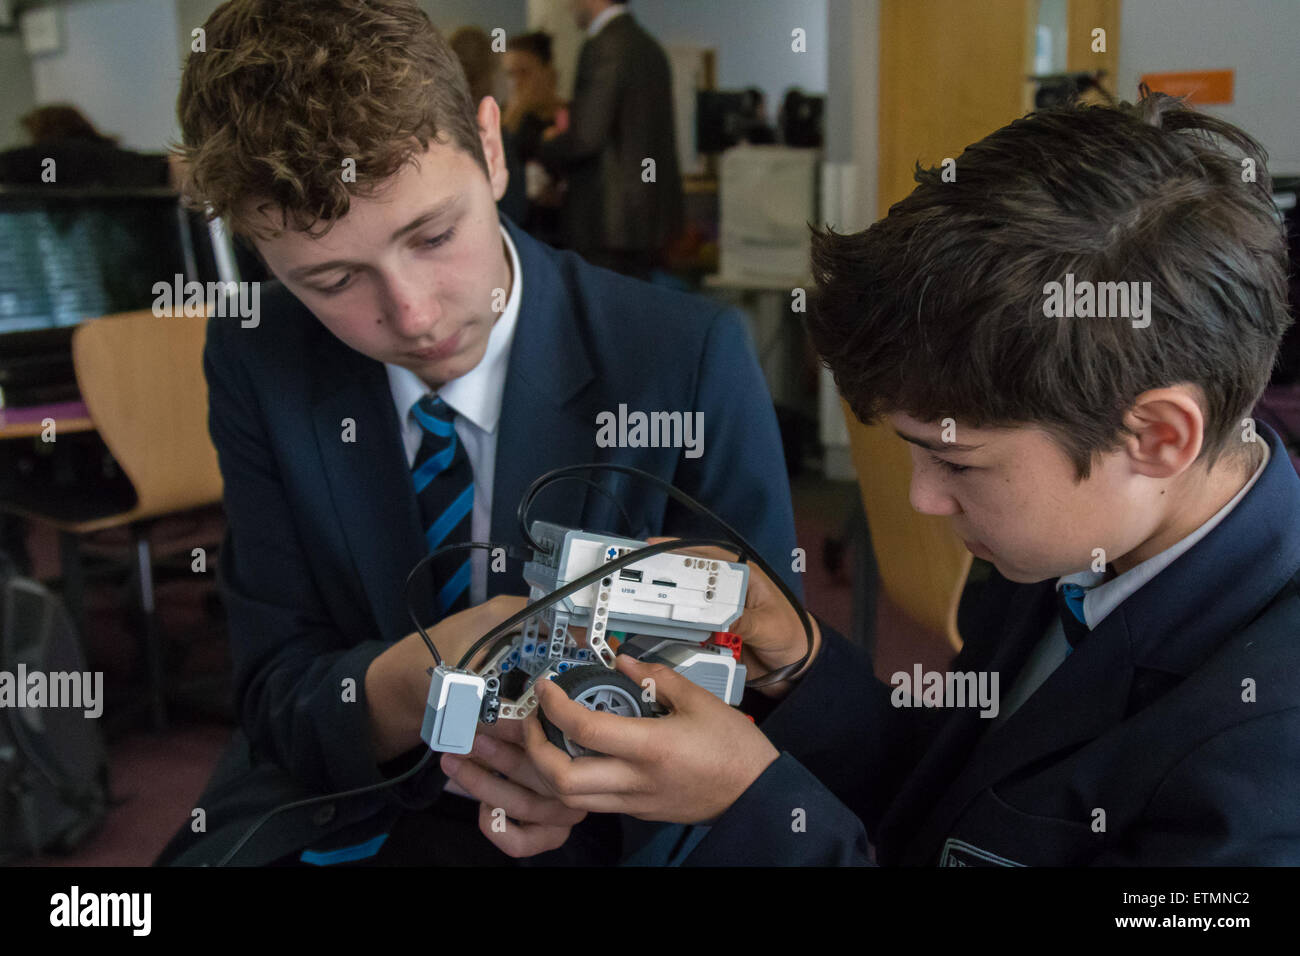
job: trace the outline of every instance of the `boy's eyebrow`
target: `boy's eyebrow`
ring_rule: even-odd
[[[390,242],[397,241],[407,234],[418,229],[430,221],[442,215],[459,201],[460,196],[451,196],[441,201],[394,232],[390,238]],[[293,278],[298,279],[334,269],[354,265],[350,260],[332,260],[290,271],[288,275]]]
[[[949,451],[962,452],[975,450],[984,446],[955,443],[942,443],[937,445],[922,439],[904,434],[896,429],[896,434],[906,441],[932,451],[941,452]]]

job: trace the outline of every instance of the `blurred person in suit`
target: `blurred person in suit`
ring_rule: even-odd
[[[571,0],[576,24],[588,34],[579,56],[568,122],[551,128],[544,135],[539,158],[552,174],[568,180],[561,220],[565,244],[596,264],[642,278],[648,277],[668,242],[680,231],[683,219],[683,195],[675,141],[670,63],[661,45],[637,23],[624,4],[603,0]]]

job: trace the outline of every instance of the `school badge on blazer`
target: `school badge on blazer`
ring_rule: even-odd
[[[943,845],[939,866],[944,867],[992,866],[1013,867],[1023,867],[1025,864],[1018,863],[954,838],[948,838]]]

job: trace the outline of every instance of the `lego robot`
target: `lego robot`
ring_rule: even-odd
[[[743,612],[749,571],[745,564],[666,552],[623,566],[589,586],[555,602],[524,621],[521,633],[501,637],[478,672],[442,665],[433,669],[421,736],[433,751],[469,753],[479,723],[524,719],[538,707],[534,688],[539,680],[551,680],[588,709],[632,717],[650,717],[664,714],[651,693],[614,668],[615,652],[608,639],[619,639],[617,654],[632,654],[640,661],[665,664],[732,706],[740,704],[747,669],[740,662],[740,640],[727,629]],[[539,521],[532,525],[531,536],[540,547],[523,569],[534,603],[599,568],[647,545],[643,542],[599,533],[574,530]],[[590,753],[549,722],[543,713],[540,719],[550,741],[576,757]],[[587,639],[581,643],[571,631],[584,627]]]

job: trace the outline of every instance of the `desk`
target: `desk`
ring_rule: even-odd
[[[92,431],[95,427],[83,402],[76,401],[20,408],[0,409],[0,440],[41,436],[44,419],[49,418],[55,421],[56,435]]]

